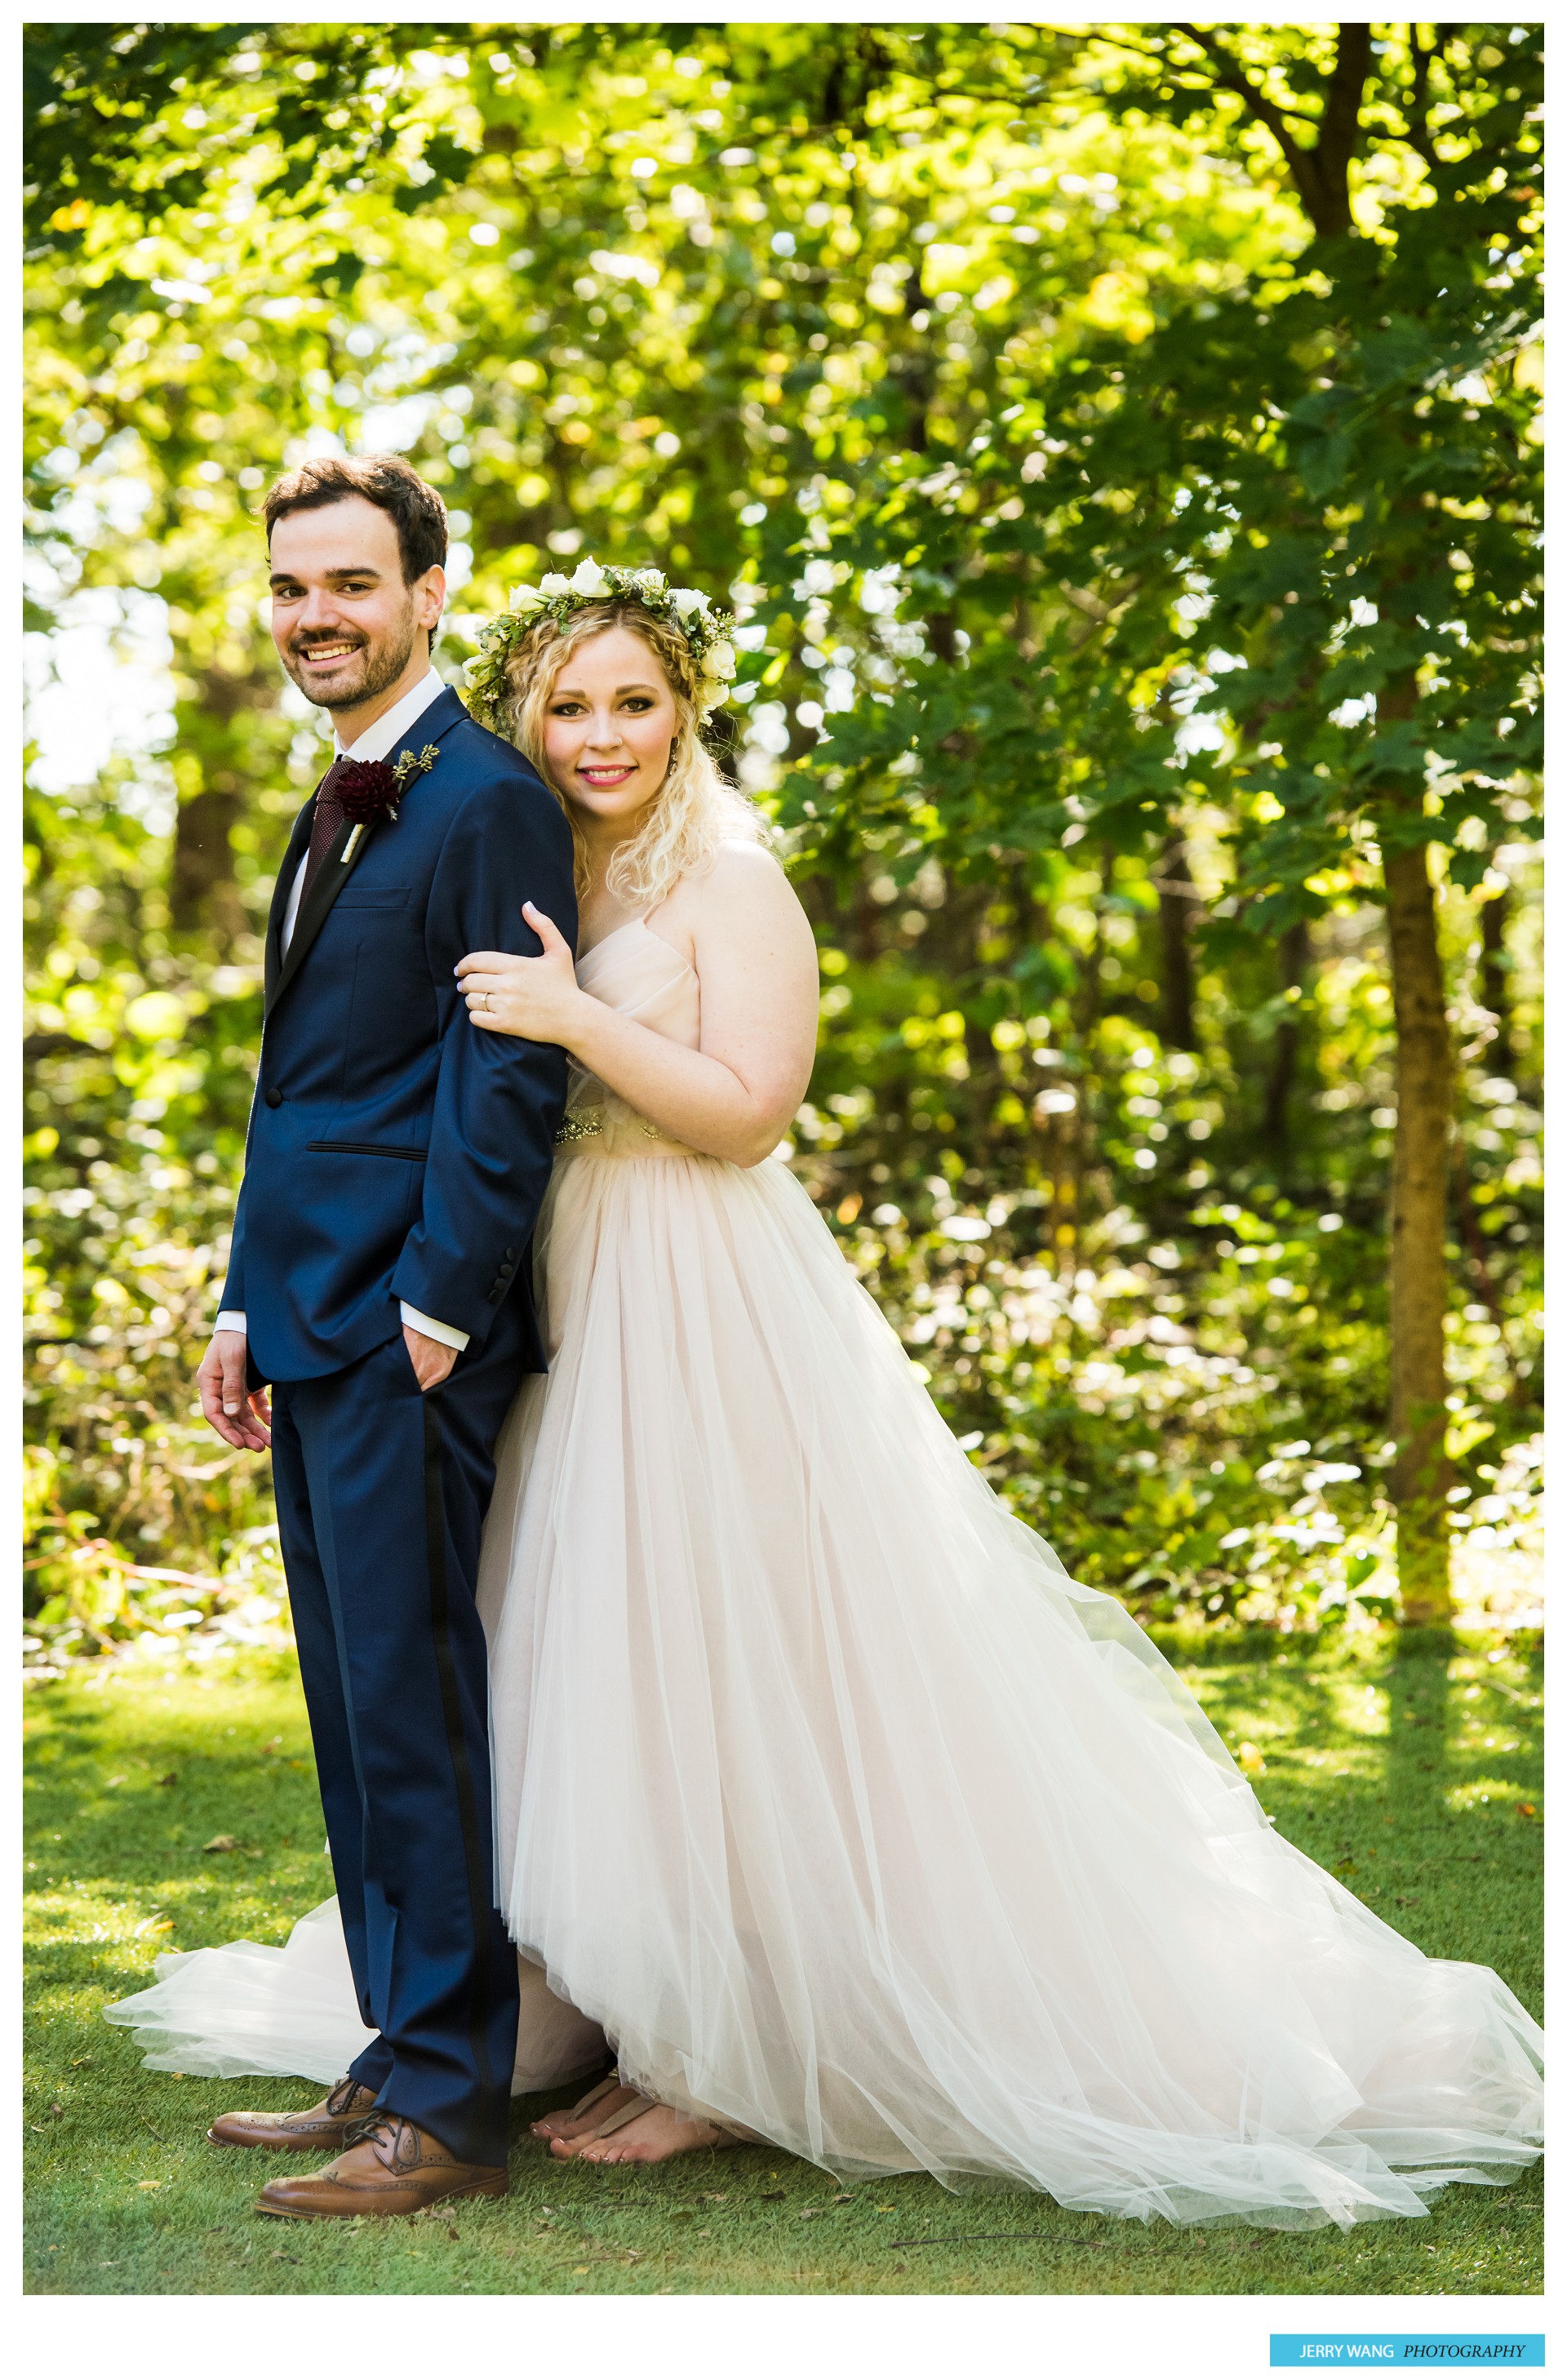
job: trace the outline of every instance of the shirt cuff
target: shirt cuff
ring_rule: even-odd
[[[405,1325],[439,1342],[460,1352],[469,1344],[470,1334],[426,1316],[405,1302],[400,1302],[401,1318]]]
[[[232,1330],[248,1335],[247,1317],[245,1311],[224,1309],[218,1313],[214,1326],[214,1330]]]

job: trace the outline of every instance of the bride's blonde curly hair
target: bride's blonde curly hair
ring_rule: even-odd
[[[692,650],[675,625],[632,601],[613,598],[576,609],[563,625],[544,616],[516,643],[506,662],[501,711],[506,731],[553,792],[573,828],[577,890],[580,897],[591,882],[585,844],[564,791],[551,780],[543,745],[546,709],[559,671],[580,646],[609,629],[624,627],[648,646],[672,689],[678,722],[662,790],[643,827],[613,853],[605,879],[613,898],[642,912],[659,906],[681,880],[707,867],[725,839],[771,840],[766,822],[751,802],[724,780],[700,735],[697,669]]]

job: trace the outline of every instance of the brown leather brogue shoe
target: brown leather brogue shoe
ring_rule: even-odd
[[[368,2116],[374,2105],[375,2094],[346,2076],[320,2102],[304,2111],[278,2113],[235,2111],[218,2117],[206,2137],[217,2144],[280,2150],[331,2150],[342,2147],[348,2125]]]
[[[456,2158],[428,2132],[407,2119],[383,2109],[351,2125],[342,2153],[327,2167],[312,2174],[280,2177],[267,2183],[255,2204],[255,2211],[265,2215],[307,2219],[412,2216],[435,2204],[465,2197],[502,2197],[508,2190],[507,2168],[474,2165]]]

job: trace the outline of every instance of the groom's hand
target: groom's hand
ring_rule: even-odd
[[[452,1369],[458,1351],[404,1324],[404,1337],[409,1358],[422,1391],[427,1391],[442,1384]]]
[[[243,1331],[216,1330],[196,1376],[202,1411],[209,1424],[230,1446],[246,1451],[264,1451],[270,1444],[270,1403],[265,1390],[250,1393],[247,1386],[247,1336]]]

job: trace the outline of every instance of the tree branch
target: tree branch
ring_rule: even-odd
[[[1188,23],[1175,26],[1214,63],[1216,83],[1240,96],[1252,116],[1270,132],[1279,146],[1315,231],[1322,237],[1342,237],[1354,228],[1349,201],[1348,167],[1359,138],[1361,99],[1371,62],[1369,24],[1340,24],[1337,54],[1314,146],[1303,148],[1289,129],[1289,119],[1300,120],[1296,111],[1282,108],[1256,85],[1232,53],[1213,36]]]
[[[1250,113],[1273,134],[1305,199],[1306,194],[1301,184],[1301,170],[1309,153],[1301,149],[1289,129],[1285,113],[1252,81],[1239,63],[1221,42],[1194,25],[1180,22],[1174,27],[1206,53],[1216,67],[1216,82],[1242,98]]]
[[[1199,68],[1172,61],[1168,51],[1148,49],[1120,36],[1096,28],[1096,39],[1104,44],[1161,69],[1173,79],[1187,78],[1181,88],[1215,90],[1214,79],[1202,76]],[[1276,111],[1282,120],[1314,128],[1318,120],[1304,110],[1286,106],[1277,106]],[[1178,26],[1174,30],[1189,32],[1189,28]]]
[[[1412,104],[1406,112],[1405,139],[1431,171],[1437,166],[1437,157],[1427,120],[1429,72],[1432,63],[1445,48],[1445,37],[1441,26],[1435,27],[1433,42],[1428,49],[1420,42],[1418,24],[1411,24],[1410,32],[1413,81]]]

